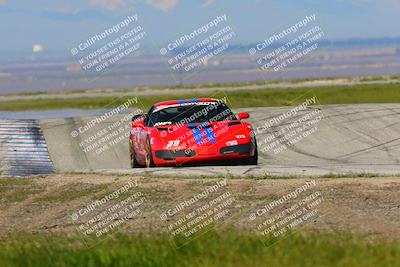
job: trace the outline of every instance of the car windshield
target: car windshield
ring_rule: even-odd
[[[195,104],[174,106],[169,107],[156,111],[152,112],[149,117],[147,125],[151,127],[156,126],[168,125],[177,124],[198,123],[203,122],[222,121],[227,120],[236,120],[236,116],[232,112],[224,103],[220,102],[214,102],[207,104],[199,103]]]

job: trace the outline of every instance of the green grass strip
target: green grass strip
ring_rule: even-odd
[[[232,92],[224,92],[228,98],[232,108],[255,107],[286,106],[292,104],[292,100],[312,90],[313,94],[317,96],[320,104],[351,104],[374,103],[400,103],[400,84],[370,84],[368,85],[340,86],[335,86],[308,88],[275,89],[255,90],[243,90]],[[17,100],[0,102],[0,110],[5,111],[44,110],[61,109],[94,109],[115,107],[127,101],[132,96],[120,97],[122,98],[108,97],[99,97],[64,99],[56,99]],[[173,95],[147,96],[139,96],[140,103],[147,108],[157,102],[174,99],[188,99],[202,97],[212,97],[218,95],[223,95],[220,91],[213,93],[194,93],[177,96]]]
[[[305,235],[293,234],[269,247],[263,245],[259,238],[253,234],[245,232],[239,233],[235,230],[229,230],[222,233],[211,232],[193,241],[179,249],[175,249],[170,243],[168,236],[159,234],[117,234],[100,243],[97,239],[89,240],[90,249],[84,245],[78,236],[63,236],[59,234],[10,234],[0,242],[0,262],[2,266],[26,266],[37,267],[76,266],[98,267],[105,266],[143,266],[163,266],[167,267],[192,266],[210,267],[215,266],[281,266],[300,267],[322,266],[326,267],[335,266],[352,267],[361,266],[365,267],[386,266],[400,266],[400,247],[398,242],[367,241],[360,236],[342,233],[323,234],[319,233],[310,233]]]

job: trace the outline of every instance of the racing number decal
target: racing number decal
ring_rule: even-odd
[[[172,147],[174,147],[179,146],[180,142],[180,140],[170,140],[167,144],[167,148]]]

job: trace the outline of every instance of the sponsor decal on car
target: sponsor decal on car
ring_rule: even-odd
[[[230,140],[232,141],[227,141],[226,144],[226,146],[231,146],[238,145],[238,141],[236,140]]]

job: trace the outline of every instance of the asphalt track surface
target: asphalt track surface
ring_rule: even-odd
[[[287,112],[293,107],[271,108],[251,108],[236,110],[234,112],[248,111],[252,117],[248,120],[256,130],[259,153],[259,164],[255,166],[216,166],[170,167],[135,169],[129,168],[128,139],[125,135],[129,130],[130,121],[120,115],[114,116],[73,137],[73,133],[93,120],[93,117],[50,120],[41,120],[40,124],[48,145],[48,149],[56,171],[61,172],[88,172],[112,174],[133,174],[149,176],[175,176],[179,177],[212,176],[264,176],[268,175],[279,176],[318,176],[334,174],[353,174],[400,175],[400,104],[362,104],[360,105],[338,105],[312,106],[266,127],[266,122]],[[95,136],[104,133],[101,137]],[[92,145],[97,141],[97,146]],[[91,145],[91,149],[86,149]]]

